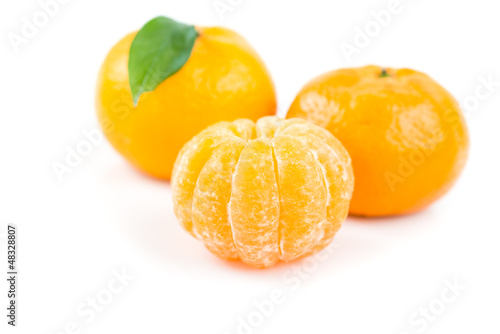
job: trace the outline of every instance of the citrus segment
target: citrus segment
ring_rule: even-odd
[[[323,129],[313,129],[305,124],[297,123],[289,126],[279,134],[293,134],[298,138],[303,141],[317,153],[317,158],[324,174],[326,186],[328,190],[327,221],[324,225],[323,236],[318,245],[320,249],[329,244],[345,219],[348,213],[348,208],[351,195],[351,190],[354,185],[354,178],[351,166],[351,161],[347,152],[339,141]]]
[[[195,138],[182,149],[182,154],[178,155],[182,158],[176,161],[177,167],[175,170],[176,177],[172,180],[173,197],[175,212],[182,226],[190,233],[192,233],[192,200],[197,180],[200,173],[203,167],[210,157],[213,151],[226,137],[215,131],[212,133],[207,132],[207,136],[200,136]],[[231,133],[227,129],[222,129],[218,132],[224,132]]]
[[[276,159],[280,193],[280,248],[283,260],[289,260],[302,256],[313,247],[322,236],[326,217],[327,196],[323,173],[314,152],[304,143],[299,139],[289,136],[278,135],[272,141]]]
[[[250,264],[268,266],[276,262],[279,258],[278,237],[278,230],[280,211],[280,203],[272,150],[270,143],[261,139],[256,139],[247,144],[242,153],[234,174],[231,200],[228,208],[230,216],[234,241],[239,255],[242,260]]]
[[[235,250],[227,209],[231,194],[231,182],[235,167],[245,143],[242,139],[234,137],[228,137],[217,146],[199,174],[194,191],[192,205],[193,233],[200,239],[204,241],[208,249],[221,257],[231,259],[237,258],[236,249]]]

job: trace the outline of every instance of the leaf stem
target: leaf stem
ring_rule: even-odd
[[[380,74],[379,73],[379,77],[383,78],[386,77],[390,77],[390,76],[387,71],[386,68],[382,68],[382,70]]]

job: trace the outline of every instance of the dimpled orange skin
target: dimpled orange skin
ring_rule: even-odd
[[[183,145],[196,134],[213,123],[224,120],[231,121],[241,117],[256,120],[263,116],[276,114],[275,90],[269,74],[262,61],[250,45],[239,35],[231,30],[217,27],[209,28],[196,28],[199,33],[190,56],[188,60],[179,71],[164,81],[153,91],[142,94],[136,107],[134,108],[128,78],[128,57],[130,46],[136,33],[129,34],[114,46],[106,58],[99,73],[96,102],[98,118],[105,134],[115,149],[136,167],[149,175],[169,180],[176,156]]]
[[[255,123],[247,119],[240,119],[233,122],[221,122],[211,126],[196,136],[183,147],[176,161],[172,179],[172,189],[175,214],[185,230],[204,243],[211,252],[224,259],[239,260],[256,267],[268,267],[280,260],[289,261],[318,252],[329,244],[347,216],[354,180],[349,155],[337,139],[327,131],[301,119],[281,120],[276,117],[263,117]]]
[[[449,190],[460,174],[465,164],[469,146],[468,133],[462,112],[455,99],[441,86],[425,74],[409,69],[386,69],[389,76],[380,77],[383,69],[374,65],[360,68],[344,69],[324,74],[311,81],[301,90],[289,109],[287,117],[302,117],[326,128],[340,140],[351,155],[356,184],[350,207],[350,214],[365,216],[379,216],[403,214],[419,211],[434,202]]]

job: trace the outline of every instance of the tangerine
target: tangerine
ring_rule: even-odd
[[[341,141],[351,156],[356,182],[350,209],[351,214],[365,216],[379,216],[411,213],[425,208],[446,193],[454,184],[464,167],[468,155],[469,141],[467,127],[461,109],[452,95],[426,74],[410,69],[384,69],[377,66],[368,66],[359,68],[349,68],[325,73],[305,85],[294,100],[286,117],[301,117],[326,128]]]
[[[240,118],[247,118],[255,120],[263,116],[276,114],[276,100],[274,87],[269,73],[260,57],[248,42],[241,36],[229,29],[217,27],[192,27],[196,34],[192,48],[185,63],[181,65],[179,70],[166,78],[154,90],[142,92],[135,107],[129,79],[129,54],[137,32],[127,35],[113,47],[107,56],[100,70],[97,87],[96,109],[99,121],[107,138],[116,150],[138,169],[152,176],[167,180],[171,178],[171,173],[176,156],[184,144],[196,134],[208,126],[219,121],[230,121]],[[159,50],[158,58],[168,51],[175,52],[178,48],[179,33],[175,29],[178,24],[169,19],[171,29],[154,32],[142,37],[141,41],[147,44],[148,38],[153,39],[151,48],[158,47],[156,39],[168,41],[166,36],[171,30],[175,42],[169,50]],[[156,79],[165,74],[161,66],[170,66],[169,61],[165,64],[153,63],[147,70],[148,78]],[[178,57],[170,62],[183,60]],[[138,50],[145,52],[140,44]],[[144,62],[138,61],[140,67]]]
[[[269,267],[279,260],[289,261],[318,252],[330,243],[346,217],[353,189],[354,179],[349,155],[340,142],[328,131],[302,119],[283,120],[271,116],[261,118],[255,123],[248,119],[239,119],[233,122],[220,122],[209,127],[197,135],[182,148],[175,163],[172,180],[172,190],[175,213],[184,229],[203,242],[210,251],[221,258],[242,261],[255,267]]]

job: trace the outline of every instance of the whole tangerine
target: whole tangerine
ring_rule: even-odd
[[[379,216],[403,214],[419,211],[437,200],[451,188],[463,169],[468,155],[469,141],[467,127],[460,107],[451,94],[426,74],[410,69],[397,69],[366,66],[367,67],[342,69],[326,73],[312,80],[301,89],[288,111],[287,117],[301,117],[326,128],[340,140],[350,154],[356,179],[356,184],[350,208],[350,214],[365,216]]]
[[[127,35],[112,48],[104,61],[98,77],[96,107],[99,121],[107,138],[116,150],[138,169],[152,176],[166,180],[170,179],[174,161],[181,147],[196,134],[213,123],[224,120],[229,121],[241,118],[256,120],[263,116],[276,114],[275,90],[269,73],[260,57],[245,39],[232,30],[219,27],[197,27],[185,25],[163,17],[159,17],[150,21],[139,31]]]

